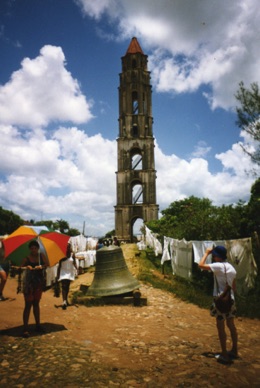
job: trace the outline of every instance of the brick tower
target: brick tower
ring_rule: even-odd
[[[154,155],[154,140],[152,127],[153,123],[152,112],[152,92],[150,82],[150,73],[147,69],[147,55],[144,54],[135,36],[131,41],[125,55],[121,58],[122,62],[122,71],[120,74],[119,97],[119,136],[117,140],[118,147],[118,169],[116,173],[117,195],[117,204],[115,207],[115,233],[119,240],[133,241],[133,225],[137,219],[141,219],[145,222],[158,219],[158,213],[159,207],[156,203],[156,175]]]

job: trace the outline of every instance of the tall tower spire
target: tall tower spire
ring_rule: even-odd
[[[115,221],[116,235],[120,240],[133,241],[133,227],[136,220],[141,219],[145,222],[158,219],[158,211],[159,207],[156,203],[156,176],[154,154],[154,140],[152,127],[153,123],[152,112],[152,94],[150,82],[150,73],[147,69],[147,57],[144,53],[137,39],[133,37],[127,50],[125,56],[121,57],[122,65],[122,71],[120,74],[119,97],[119,136],[117,140],[118,150],[117,191],[117,204],[115,207]]]
[[[144,54],[140,45],[136,37],[133,37],[131,41],[127,50],[126,55],[129,54],[134,54],[139,53]]]

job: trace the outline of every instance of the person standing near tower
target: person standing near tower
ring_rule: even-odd
[[[68,244],[67,247],[66,257],[62,258],[59,262],[57,274],[57,280],[61,282],[62,290],[62,294],[63,302],[62,307],[65,311],[69,304],[68,301],[68,297],[70,286],[71,281],[74,281],[77,273],[77,266],[76,262],[75,255],[72,251],[71,244]]]
[[[40,333],[44,333],[44,330],[40,324],[40,302],[43,290],[44,282],[44,271],[47,266],[47,260],[45,256],[40,251],[40,246],[38,241],[34,240],[29,243],[30,254],[22,260],[20,268],[24,269],[23,278],[23,292],[25,301],[25,305],[23,313],[23,320],[24,326],[23,337],[28,338],[30,335],[28,328],[29,318],[31,309],[33,306],[33,312],[36,324],[36,331]]]

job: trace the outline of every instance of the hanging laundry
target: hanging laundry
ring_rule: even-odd
[[[177,240],[173,239],[172,242],[172,253],[173,251],[172,260],[172,265],[173,273],[177,275],[186,279],[191,279],[192,275],[192,267],[193,263],[192,254],[192,242],[187,242],[185,239],[181,240]]]
[[[251,238],[246,238],[242,239],[232,240],[227,240],[226,243],[227,253],[228,257],[228,261],[233,265],[237,272],[236,280],[237,286],[237,292],[240,294],[246,294],[250,289],[254,287],[255,282],[255,278],[257,274],[257,266],[253,256],[252,249],[252,243]]]

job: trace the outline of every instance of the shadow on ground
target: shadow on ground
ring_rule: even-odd
[[[44,332],[40,332],[40,333],[35,330],[35,325],[31,324],[29,327],[30,337],[32,337],[56,332],[66,330],[68,329],[63,325],[46,322],[46,323],[41,324],[42,328],[43,328]],[[22,325],[14,327],[3,330],[0,331],[0,335],[6,336],[17,337],[21,337],[23,332],[23,325]]]

